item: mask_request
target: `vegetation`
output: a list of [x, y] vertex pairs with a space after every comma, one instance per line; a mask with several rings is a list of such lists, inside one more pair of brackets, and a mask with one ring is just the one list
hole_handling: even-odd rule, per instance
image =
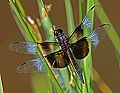
[[[56, 93], [56, 91], [60, 93], [94, 93], [93, 79], [94, 80], [95, 80], [97, 83], [101, 91], [104, 93], [109, 93], [113, 90], [110, 90], [110, 89], [104, 81], [102, 81], [102, 83], [103, 85], [100, 85], [99, 82], [97, 82], [97, 77], [98, 78], [101, 80], [102, 80], [99, 75], [96, 71], [92, 65], [92, 55], [91, 51], [85, 59], [81, 61], [79, 65], [82, 70], [82, 73], [84, 77], [86, 83], [84, 84], [81, 83], [81, 82], [74, 73], [73, 68], [69, 67], [61, 70], [53, 70], [46, 60], [43, 57], [42, 50], [38, 45], [37, 51], [38, 55], [37, 56], [41, 58], [43, 58], [44, 64], [47, 70], [47, 74], [45, 73], [40, 74], [32, 75], [32, 82], [34, 90], [35, 93], [40, 93], [42, 85], [45, 80], [48, 85], [48, 88], [42, 93]], [[9, 0], [9, 4], [11, 8], [12, 12], [12, 13], [19, 28], [26, 41], [37, 42], [38, 42], [42, 41], [42, 39], [39, 28], [42, 26], [44, 28], [46, 35], [46, 40], [53, 41], [54, 41], [54, 37], [53, 33], [54, 33], [52, 21], [49, 17], [48, 12], [50, 12], [51, 8], [51, 4], [49, 5], [45, 5], [42, 0], [37, 0], [40, 18], [33, 19], [27, 15], [19, 0], [13, 1], [15, 0]], [[87, 0], [87, 4], [86, 8], [87, 10], [85, 13], [84, 9], [85, 7], [84, 0], [79, 0], [79, 16], [80, 24], [84, 17], [92, 6], [96, 5], [100, 5], [101, 7], [101, 13], [99, 13], [98, 17], [101, 22], [101, 24], [107, 23], [111, 24], [108, 18], [98, 0]], [[67, 26], [68, 32], [66, 33], [70, 34], [73, 30], [74, 32], [75, 27], [71, 2], [71, 0], [64, 0], [66, 12]], [[119, 45], [120, 47], [120, 40], [118, 36], [115, 31], [114, 27], [111, 25], [111, 29], [110, 30], [107, 34], [109, 37], [111, 41], [117, 52], [118, 56], [120, 56]], [[93, 24], [94, 14], [94, 10], [89, 17]], [[86, 27], [85, 29], [86, 33], [84, 34], [89, 34], [91, 30], [88, 30]], [[42, 79], [40, 82], [40, 75], [43, 75], [46, 79], [47, 80]], [[103, 90], [102, 86], [105, 85], [105, 91]], [[96, 13], [97, 15], [99, 11], [95, 11]], [[94, 79], [93, 78], [93, 73], [94, 75]], [[50, 78], [46, 77], [49, 76]]]

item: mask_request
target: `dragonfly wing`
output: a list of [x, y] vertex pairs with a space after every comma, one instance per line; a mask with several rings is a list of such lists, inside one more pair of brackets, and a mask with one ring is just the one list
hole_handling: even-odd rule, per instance
[[86, 37], [79, 39], [78, 41], [72, 44], [71, 43], [71, 48], [75, 58], [78, 59], [82, 59], [86, 57], [88, 55], [89, 51], [88, 41], [87, 41]]
[[43, 43], [38, 43], [38, 45], [41, 50], [43, 54], [43, 56], [45, 56], [57, 51], [59, 51], [61, 49], [60, 45], [56, 42], [41, 42]]
[[83, 31], [84, 27], [86, 27], [90, 29], [91, 29], [92, 25], [92, 22], [89, 18], [89, 14], [90, 16], [92, 12], [93, 14], [94, 9], [98, 6], [93, 6], [88, 12], [83, 19], [80, 25], [77, 26], [72, 34], [70, 35], [69, 40], [70, 41], [73, 43], [73, 41], [77, 42], [75, 41], [77, 36], [78, 40], [80, 38], [83, 36]]
[[103, 24], [99, 26], [91, 32], [88, 38], [88, 40], [90, 40], [91, 41], [94, 48], [96, 48], [99, 44], [102, 39], [103, 41], [103, 39], [105, 36], [107, 32], [107, 30], [108, 32], [111, 26], [108, 24]]
[[47, 55], [53, 52], [60, 50], [60, 47], [58, 43], [56, 42], [44, 42], [40, 43], [30, 42], [13, 42], [15, 43], [11, 43], [9, 46], [9, 49], [15, 52], [27, 54], [36, 54], [37, 52], [37, 50], [36, 50], [38, 46], [41, 48], [42, 48], [43, 54]]
[[[93, 22], [92, 24], [92, 19], [91, 21], [89, 17], [93, 12], [95, 15], [94, 11], [99, 11], [101, 9], [100, 5], [96, 5], [90, 8], [90, 9], [85, 16], [82, 21], [80, 25], [78, 25], [72, 33], [69, 38], [69, 41], [72, 43], [74, 43], [78, 40], [83, 37], [84, 31], [83, 32], [84, 28], [86, 28], [91, 30]], [[95, 16], [96, 18], [96, 15]]]
[[63, 68], [69, 65], [69, 61], [70, 63], [68, 56], [65, 54], [64, 53], [62, 50], [59, 50], [59, 51], [52, 53], [46, 56], [45, 57], [48, 62], [49, 62], [52, 67], [57, 68]]
[[15, 52], [27, 54], [36, 54], [37, 43], [31, 42], [13, 42], [15, 43], [11, 43], [9, 46], [9, 49]]
[[19, 73], [31, 73], [42, 72], [46, 72], [44, 65], [44, 62], [39, 58], [31, 60], [30, 60], [23, 63], [18, 66], [17, 71]]
[[108, 24], [103, 24], [97, 27], [97, 28], [92, 31], [88, 37], [86, 36], [84, 36], [84, 37], [80, 39], [76, 42], [72, 44], [71, 43], [71, 48], [76, 59], [82, 59], [86, 57], [88, 55], [89, 51], [89, 46], [88, 42], [90, 41], [93, 47], [96, 48], [99, 44], [101, 40], [105, 37], [106, 33], [106, 30], [107, 32], [110, 28], [110, 25]]
[[82, 25], [81, 24], [77, 26], [72, 34], [70, 35], [69, 40], [69, 41], [73, 43], [77, 41], [78, 38], [79, 40], [79, 37], [82, 37], [83, 33]]

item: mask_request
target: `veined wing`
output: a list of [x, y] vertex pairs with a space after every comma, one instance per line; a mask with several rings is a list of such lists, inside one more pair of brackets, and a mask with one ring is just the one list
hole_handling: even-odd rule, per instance
[[[38, 58], [36, 59], [30, 60], [23, 63], [18, 66], [17, 71], [19, 73], [32, 73], [41, 72], [45, 72], [46, 70], [44, 66], [44, 64], [42, 60], [43, 59]], [[59, 50], [59, 51], [52, 53], [46, 56], [45, 57], [45, 58], [50, 64], [53, 68], [63, 68], [69, 65], [69, 61], [70, 63], [68, 56], [67, 58], [67, 54], [66, 56], [62, 50]]]
[[37, 43], [31, 42], [13, 42], [15, 43], [11, 43], [9, 46], [9, 49], [15, 52], [27, 54], [36, 54]]
[[111, 27], [110, 24], [103, 24], [97, 27], [97, 28], [93, 30], [87, 38], [88, 41], [91, 41], [93, 47], [96, 48], [106, 35], [110, 28]]
[[45, 53], [46, 51], [46, 55], [50, 54], [52, 52], [59, 50], [60, 48], [59, 44], [55, 42], [44, 42], [40, 43], [30, 42], [13, 42], [15, 43], [11, 43], [9, 46], [9, 49], [15, 52], [27, 54], [36, 54], [37, 52], [37, 48], [39, 44], [40, 49], [41, 47], [44, 52]]
[[71, 48], [76, 59], [82, 59], [86, 57], [88, 55], [89, 51], [89, 46], [88, 41], [90, 41], [93, 47], [96, 48], [99, 44], [101, 40], [105, 37], [106, 33], [106, 31], [108, 31], [110, 27], [110, 25], [108, 24], [103, 24], [97, 27], [97, 28], [92, 31], [88, 37], [86, 36], [84, 36], [76, 42], [72, 44], [71, 43]]
[[19, 73], [31, 73], [42, 72], [46, 72], [46, 70], [44, 66], [44, 61], [43, 63], [42, 59], [38, 58], [36, 59], [30, 60], [23, 63], [18, 66], [17, 71]]
[[49, 62], [52, 67], [57, 68], [63, 68], [69, 65], [69, 61], [70, 62], [68, 57], [67, 54], [66, 54], [61, 50], [58, 51], [53, 53], [52, 53], [46, 56], [45, 57], [48, 62]]
[[89, 18], [89, 14], [90, 16], [93, 11], [94, 11], [95, 7], [96, 7], [98, 6], [93, 6], [88, 12], [83, 19], [80, 25], [77, 26], [72, 34], [70, 35], [69, 40], [72, 42], [76, 40], [76, 36], [79, 40], [80, 36], [81, 38], [83, 34], [83, 31], [84, 27], [91, 28], [92, 26], [92, 22]]

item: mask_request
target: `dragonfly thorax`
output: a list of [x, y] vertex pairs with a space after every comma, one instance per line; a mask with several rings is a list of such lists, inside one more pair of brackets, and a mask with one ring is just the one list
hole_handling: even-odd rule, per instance
[[56, 39], [56, 40], [61, 46], [64, 51], [66, 49], [69, 48], [68, 38], [65, 34], [62, 29], [57, 29], [54, 31], [54, 35]]
[[61, 44], [66, 43], [68, 42], [68, 38], [65, 34], [62, 29], [57, 29], [54, 31], [54, 35], [55, 37], [57, 42]]

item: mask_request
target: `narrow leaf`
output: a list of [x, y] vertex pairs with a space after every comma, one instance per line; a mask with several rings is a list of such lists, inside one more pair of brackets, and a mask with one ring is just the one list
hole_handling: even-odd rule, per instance
[[3, 90], [2, 82], [1, 78], [1, 74], [0, 77], [0, 93], [4, 93]]

